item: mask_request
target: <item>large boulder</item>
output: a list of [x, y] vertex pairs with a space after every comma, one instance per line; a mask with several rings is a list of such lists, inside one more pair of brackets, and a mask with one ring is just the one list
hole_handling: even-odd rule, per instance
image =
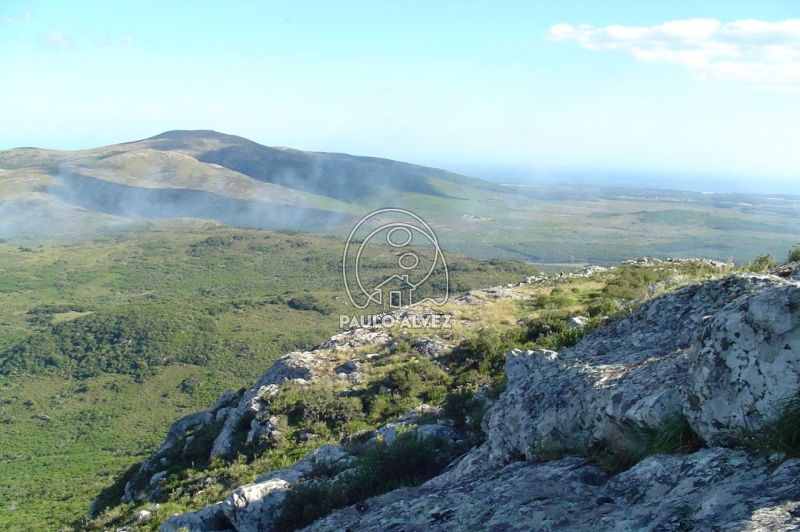
[[282, 509], [282, 504], [291, 485], [283, 479], [273, 479], [268, 481], [242, 486], [233, 491], [222, 504], [222, 510], [228, 521], [237, 532], [255, 532], [273, 530], [275, 520], [279, 517]]
[[800, 387], [800, 287], [794, 284], [775, 286], [743, 301], [735, 301], [712, 318], [694, 345], [685, 391], [687, 402], [686, 414], [696, 432], [710, 444], [725, 443], [745, 429], [757, 429], [780, 413], [781, 402], [796, 395]]
[[222, 508], [224, 504], [220, 502], [197, 511], [184, 514], [176, 515], [167, 518], [159, 527], [160, 532], [177, 532], [187, 530], [194, 532], [234, 532], [235, 530], [225, 516]]

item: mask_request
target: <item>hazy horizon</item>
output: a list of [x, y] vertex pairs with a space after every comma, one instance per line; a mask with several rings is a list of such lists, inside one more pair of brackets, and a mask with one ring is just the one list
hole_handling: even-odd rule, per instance
[[678, 181], [702, 190], [711, 185], [694, 181], [704, 175], [715, 189], [770, 186], [768, 192], [796, 190], [800, 167], [795, 138], [800, 111], [800, 22], [790, 1], [676, 3], [641, 6], [633, 2], [535, 4], [518, 2], [476, 4], [411, 2], [378, 6], [346, 1], [327, 5], [231, 2], [224, 5], [149, 2], [109, 6], [89, 1], [81, 11], [43, 1], [6, 1], [0, 9], [0, 60], [14, 81], [0, 86], [0, 111], [5, 119], [0, 145], [76, 149], [141, 139], [172, 129], [211, 129], [242, 136], [265, 145], [383, 157], [438, 167], [491, 179], [502, 172], [536, 176], [592, 175], [594, 180], [620, 181], [619, 174], [645, 176], [642, 186], [656, 187]]
[[[441, 163], [435, 159], [428, 161], [406, 160], [402, 162], [434, 167], [497, 183], [513, 185], [545, 185], [612, 188], [616, 187], [710, 193], [800, 195], [800, 180], [794, 181], [778, 178], [764, 178], [750, 175], [695, 172], [622, 168], [578, 168], [574, 167], [546, 168], [531, 166], [475, 165], [461, 164], [454, 160], [451, 164]], [[66, 150], [77, 151], [141, 140], [137, 138], [111, 142], [96, 146], [82, 146]], [[0, 148], [0, 151], [19, 148], [60, 149], [47, 146], [13, 146]], [[367, 153], [350, 153], [350, 155], [392, 159], [382, 154]], [[275, 146], [297, 149], [304, 149], [279, 143]], [[231, 132], [219, 131], [224, 134], [241, 136]], [[159, 132], [144, 138], [148, 138], [164, 132]], [[249, 140], [260, 143], [256, 138]]]

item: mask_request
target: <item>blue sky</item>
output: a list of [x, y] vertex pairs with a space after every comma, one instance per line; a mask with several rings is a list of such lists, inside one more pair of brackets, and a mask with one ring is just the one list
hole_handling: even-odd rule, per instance
[[66, 149], [89, 147], [147, 137], [169, 129], [211, 129], [241, 135], [265, 144], [389, 157], [488, 176], [554, 175], [568, 173], [639, 176], [652, 186], [665, 176], [773, 182], [793, 185], [800, 181], [800, 5], [795, 0], [632, 2], [571, 1], [221, 2], [38, 2], [5, 0], [0, 6], [0, 148], [28, 145]]

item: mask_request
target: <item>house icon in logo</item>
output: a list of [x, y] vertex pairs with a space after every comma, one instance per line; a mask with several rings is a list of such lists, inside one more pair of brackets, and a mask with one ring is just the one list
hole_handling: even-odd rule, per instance
[[[414, 304], [414, 291], [416, 287], [410, 283], [408, 275], [399, 275], [395, 274], [373, 288], [373, 299], [380, 304], [387, 305], [392, 308], [400, 308], [404, 306], [409, 306]], [[388, 296], [384, 298], [384, 293]]]

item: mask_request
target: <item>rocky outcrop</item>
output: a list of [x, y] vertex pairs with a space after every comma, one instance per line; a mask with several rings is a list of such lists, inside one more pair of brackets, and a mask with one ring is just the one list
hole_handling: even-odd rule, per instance
[[[172, 461], [179, 458], [200, 431], [213, 431], [213, 442], [207, 451], [209, 459], [234, 453], [240, 445], [263, 445], [277, 442], [282, 436], [278, 421], [268, 409], [268, 400], [277, 393], [281, 384], [288, 381], [306, 384], [323, 377], [335, 378], [340, 376], [354, 383], [361, 379], [362, 359], [352, 357], [359, 347], [374, 346], [376, 350], [385, 349], [394, 341], [393, 337], [379, 329], [358, 328], [345, 331], [310, 351], [289, 353], [276, 361], [258, 378], [253, 386], [238, 393], [225, 392], [208, 411], [190, 414], [173, 423], [159, 449], [151, 457], [140, 464], [135, 474], [124, 486], [121, 502], [139, 502], [158, 497], [160, 482], [168, 477]], [[190, 518], [212, 523], [218, 522], [217, 514], [209, 510]], [[367, 361], [377, 355], [371, 354], [363, 357]]]
[[780, 409], [775, 407], [782, 401], [795, 395], [800, 384], [800, 287], [792, 283], [774, 285], [753, 296], [742, 301], [733, 301], [722, 311], [712, 317], [693, 345], [687, 384], [684, 388], [687, 403], [684, 410], [695, 431], [709, 443], [723, 444], [745, 429], [756, 429], [765, 422], [769, 422]]
[[621, 474], [610, 476], [577, 456], [544, 462], [547, 455], [580, 452], [612, 443], [623, 446], [630, 429], [655, 429], [679, 415], [710, 445], [724, 443], [744, 428], [755, 429], [779, 415], [781, 399], [800, 393], [800, 285], [789, 278], [750, 275], [733, 277], [684, 288], [645, 305], [634, 315], [589, 334], [575, 347], [562, 351], [513, 351], [507, 359], [507, 389], [483, 418], [487, 440], [440, 475], [419, 487], [399, 490], [369, 500], [358, 507], [344, 508], [311, 525], [308, 530], [416, 530], [506, 529], [629, 530], [800, 530], [800, 459], [783, 461], [777, 454], [772, 464], [762, 455], [712, 446], [690, 454], [652, 455]]
[[583, 459], [571, 457], [544, 463], [520, 462], [458, 478], [436, 478], [418, 487], [399, 490], [368, 500], [359, 508], [351, 507], [336, 512], [306, 528], [314, 531], [365, 530], [562, 530], [585, 531], [608, 530], [782, 530], [800, 528], [800, 460], [790, 460], [776, 467], [761, 458], [736, 450], [712, 448], [689, 455], [658, 455], [647, 458], [626, 472], [610, 477]]
[[432, 359], [437, 359], [452, 351], [453, 345], [434, 339], [428, 338], [424, 338], [414, 342], [413, 349], [420, 354]]
[[797, 341], [800, 330], [800, 312], [792, 303], [800, 294], [798, 284], [771, 276], [732, 276], [699, 285], [689, 286], [648, 303], [632, 316], [588, 334], [578, 345], [561, 353], [546, 351], [514, 351], [509, 355], [506, 369], [508, 389], [483, 418], [488, 438], [484, 450], [489, 461], [499, 465], [521, 455], [535, 460], [544, 452], [591, 448], [611, 442], [624, 445], [629, 429], [656, 429], [676, 416], [685, 416], [698, 434], [712, 444], [745, 427], [755, 427], [769, 419], [769, 413], [777, 411], [775, 400], [797, 392], [800, 381], [800, 350]]
[[[283, 437], [279, 421], [269, 410], [269, 400], [279, 393], [281, 384], [290, 381], [303, 385], [309, 385], [320, 379], [341, 379], [354, 386], [362, 381], [364, 368], [382, 356], [375, 352], [362, 354], [366, 350], [389, 352], [400, 339], [378, 327], [348, 329], [309, 351], [289, 353], [275, 361], [256, 381], [252, 386], [237, 393], [225, 392], [208, 411], [190, 414], [173, 423], [157, 452], [140, 464], [137, 471], [124, 487], [121, 502], [140, 502], [156, 499], [160, 494], [160, 484], [168, 478], [174, 461], [182, 459], [184, 452], [200, 432], [207, 431], [212, 434], [207, 459], [235, 454], [242, 450], [242, 445], [262, 448], [276, 443]], [[421, 338], [414, 344], [418, 352], [434, 358], [452, 350], [452, 346], [435, 339]], [[220, 522], [218, 512], [226, 505], [214, 510], [208, 508], [189, 519], [212, 523]], [[396, 429], [404, 430], [415, 423], [420, 414], [412, 412], [407, 418], [398, 420], [386, 429], [396, 434]], [[282, 490], [273, 486], [270, 491], [275, 499]], [[313, 434], [298, 435], [303, 441], [313, 438]], [[256, 492], [250, 490], [248, 497]]]

